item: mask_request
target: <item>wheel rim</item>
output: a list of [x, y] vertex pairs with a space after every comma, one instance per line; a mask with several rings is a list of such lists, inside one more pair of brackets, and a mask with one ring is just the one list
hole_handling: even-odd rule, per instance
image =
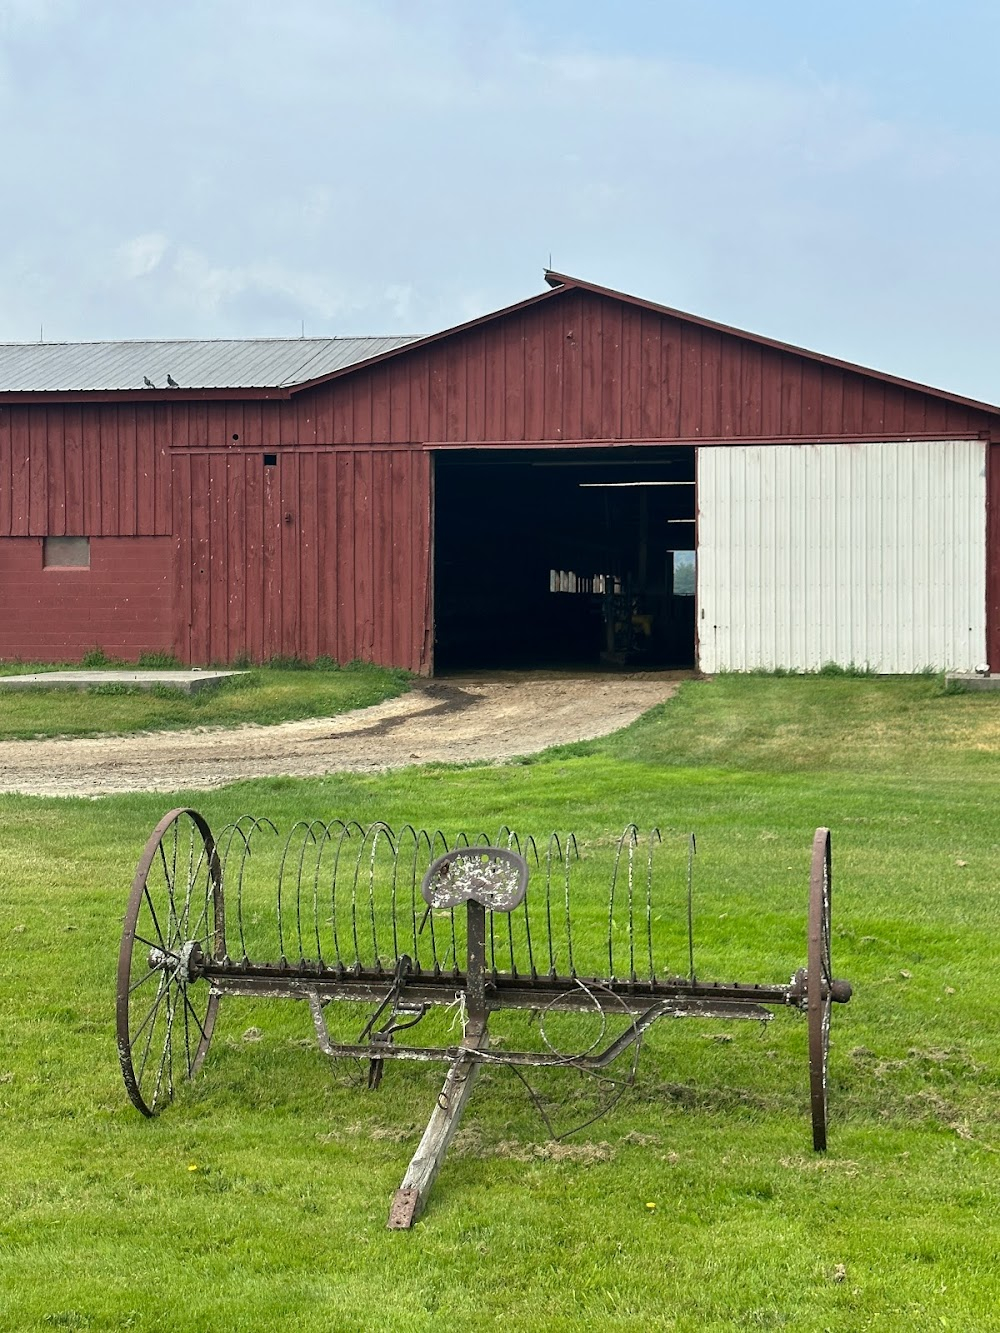
[[809, 1057], [813, 1144], [815, 1151], [825, 1150], [827, 1145], [827, 1075], [832, 982], [831, 945], [831, 838], [829, 829], [821, 828], [816, 831], [813, 844], [810, 889], [806, 993], [809, 1041]]
[[225, 952], [222, 879], [219, 859], [209, 826], [196, 811], [178, 808], [165, 815], [151, 835], [138, 864], [125, 917], [117, 977], [117, 1046], [126, 1090], [131, 1101], [146, 1116], [156, 1115], [174, 1096], [176, 1080], [196, 1075], [210, 1044], [218, 1003], [199, 971], [206, 960], [222, 958]]

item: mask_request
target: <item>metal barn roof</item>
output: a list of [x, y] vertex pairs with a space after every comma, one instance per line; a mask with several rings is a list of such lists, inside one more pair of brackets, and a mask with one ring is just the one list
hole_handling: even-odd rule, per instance
[[261, 339], [144, 341], [0, 344], [0, 392], [45, 392], [108, 391], [179, 388], [188, 390], [285, 388], [331, 374], [416, 341], [413, 336], [386, 337], [272, 338]]

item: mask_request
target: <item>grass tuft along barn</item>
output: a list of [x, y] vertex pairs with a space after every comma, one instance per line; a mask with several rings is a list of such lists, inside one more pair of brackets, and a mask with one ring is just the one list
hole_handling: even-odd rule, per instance
[[163, 651], [191, 664], [289, 656], [363, 659], [422, 672], [458, 667], [616, 664], [813, 670], [829, 662], [891, 672], [1000, 666], [1000, 408], [831, 359], [553, 272], [547, 290], [516, 305], [430, 337], [2, 345], [0, 349], [0, 659], [74, 660], [96, 647], [126, 659]]

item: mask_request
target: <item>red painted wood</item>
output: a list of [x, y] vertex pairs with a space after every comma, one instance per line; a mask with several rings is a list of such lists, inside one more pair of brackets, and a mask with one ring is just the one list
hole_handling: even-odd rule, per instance
[[225, 601], [225, 613], [227, 632], [225, 660], [231, 662], [246, 652], [246, 584], [248, 564], [247, 551], [245, 488], [247, 463], [259, 461], [256, 456], [236, 454], [227, 458], [225, 479], [228, 522], [227, 537], [228, 574]]
[[344, 451], [333, 455], [333, 466], [336, 476], [336, 504], [335, 525], [331, 544], [335, 557], [337, 577], [338, 616], [337, 623], [337, 660], [345, 664], [358, 656], [356, 649], [355, 554], [356, 550], [354, 476], [354, 457], [352, 452]]
[[29, 457], [28, 462], [28, 494], [27, 498], [28, 532], [32, 535], [46, 535], [48, 512], [47, 484], [48, 445], [47, 413], [43, 411], [32, 415], [29, 421], [28, 442]]
[[44, 491], [47, 508], [47, 520], [45, 532], [49, 535], [65, 535], [66, 513], [66, 469], [65, 464], [66, 442], [65, 433], [46, 431], [47, 474], [44, 486]]
[[236, 655], [244, 654], [257, 663], [265, 657], [264, 626], [265, 583], [264, 576], [264, 499], [265, 477], [269, 469], [264, 467], [262, 454], [241, 454], [236, 456], [243, 467], [244, 489], [244, 521], [246, 536], [246, 572], [244, 588], [245, 617], [242, 627], [237, 626]]
[[[431, 459], [422, 446], [490, 447], [689, 442], [752, 440], [819, 441], [1000, 435], [1000, 414], [626, 298], [579, 286], [565, 289], [302, 392], [170, 398], [57, 396], [24, 405], [0, 401], [0, 538], [72, 534], [111, 538], [172, 537], [177, 585], [171, 641], [186, 660], [326, 651], [341, 660], [364, 656], [426, 671], [430, 652]], [[995, 652], [1000, 579], [991, 566], [991, 652]], [[263, 452], [279, 454], [277, 468], [264, 468]], [[990, 559], [1000, 566], [1000, 541], [991, 540]]]
[[13, 453], [12, 430], [12, 413], [10, 409], [0, 408], [0, 536], [7, 535], [11, 532], [13, 487], [12, 482], [12, 457]]

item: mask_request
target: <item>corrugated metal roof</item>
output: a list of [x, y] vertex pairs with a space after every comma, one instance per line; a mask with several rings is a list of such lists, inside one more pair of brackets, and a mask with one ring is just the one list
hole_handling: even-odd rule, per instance
[[192, 390], [285, 388], [321, 377], [416, 341], [413, 336], [386, 337], [276, 338], [267, 339], [146, 341], [0, 344], [0, 392], [118, 391], [148, 388], [169, 389], [168, 374], [178, 387]]

